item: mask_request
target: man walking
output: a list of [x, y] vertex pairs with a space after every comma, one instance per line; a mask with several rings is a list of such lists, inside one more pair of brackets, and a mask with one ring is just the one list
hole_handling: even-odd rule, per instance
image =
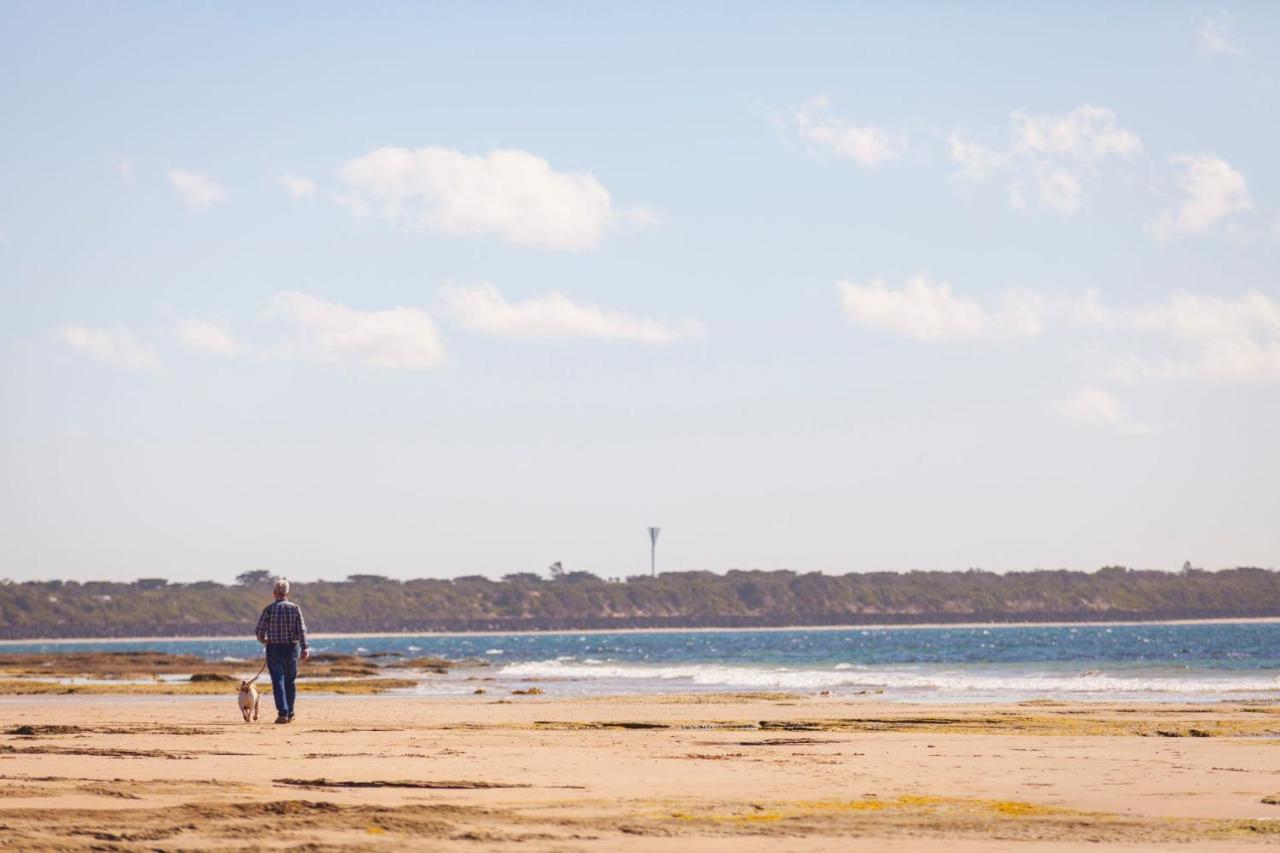
[[310, 657], [305, 623], [300, 608], [287, 598], [290, 587], [289, 581], [282, 578], [275, 581], [273, 589], [274, 601], [263, 610], [257, 623], [256, 638], [265, 645], [267, 665], [271, 680], [274, 699], [278, 713], [276, 724], [287, 724], [294, 720], [295, 685], [300, 651], [302, 661]]

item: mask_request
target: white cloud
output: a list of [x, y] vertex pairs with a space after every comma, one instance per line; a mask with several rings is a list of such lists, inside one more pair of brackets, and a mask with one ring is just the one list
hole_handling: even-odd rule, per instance
[[1205, 232], [1230, 214], [1252, 209], [1253, 203], [1243, 175], [1214, 154], [1178, 154], [1170, 159], [1171, 165], [1181, 170], [1175, 182], [1185, 197], [1177, 209], [1164, 211], [1151, 226], [1155, 234], [1163, 239], [1175, 236]]
[[960, 177], [976, 181], [984, 179], [1004, 166], [1007, 160], [1007, 155], [967, 139], [960, 131], [953, 131], [948, 137], [950, 158], [961, 166]]
[[1112, 377], [1126, 381], [1146, 379], [1171, 380], [1218, 380], [1263, 381], [1280, 379], [1280, 340], [1261, 341], [1246, 337], [1242, 338], [1217, 338], [1206, 340], [1185, 356], [1144, 357], [1131, 353], [1118, 360], [1112, 368]]
[[134, 183], [136, 176], [134, 162], [130, 157], [119, 157], [116, 161], [115, 166], [118, 173], [123, 180], [129, 183]]
[[1216, 15], [1203, 19], [1197, 32], [1199, 46], [1206, 54], [1239, 57], [1242, 53], [1230, 40], [1228, 35], [1231, 28], [1232, 19], [1230, 14], [1224, 10]]
[[556, 172], [545, 159], [521, 150], [497, 150], [474, 156], [441, 147], [415, 149], [386, 147], [345, 163], [340, 174], [348, 192], [339, 199], [358, 215], [375, 214], [404, 229], [433, 231], [458, 235], [497, 235], [511, 244], [550, 250], [580, 251], [596, 247], [608, 230], [621, 224], [642, 225], [653, 220], [648, 213], [616, 210], [608, 192], [591, 173]]
[[311, 197], [316, 192], [316, 185], [313, 181], [290, 174], [281, 175], [280, 182], [292, 198], [299, 199]]
[[343, 365], [351, 364], [389, 370], [428, 370], [442, 365], [446, 359], [444, 348], [433, 319], [423, 310], [402, 307], [369, 311], [357, 310], [304, 293], [291, 291], [277, 294], [272, 301], [269, 314], [288, 319], [294, 324], [295, 335], [279, 352], [283, 357], [318, 361]]
[[1140, 138], [1133, 132], [1120, 127], [1116, 114], [1109, 108], [1083, 105], [1065, 114], [1051, 115], [1031, 115], [1015, 111], [1012, 116], [1015, 141], [1014, 149], [1020, 153], [1071, 159], [1092, 163], [1109, 156], [1129, 157], [1138, 153], [1142, 147]]
[[1255, 378], [1280, 378], [1280, 303], [1261, 293], [1251, 292], [1233, 300], [1176, 293], [1163, 304], [1134, 312], [1133, 325], [1139, 330], [1170, 335], [1193, 344], [1193, 354], [1189, 357], [1166, 359], [1153, 363], [1132, 357], [1119, 367], [1120, 374], [1162, 377]]
[[1083, 105], [1066, 113], [1034, 115], [1016, 111], [1011, 114], [1011, 139], [1006, 148], [996, 149], [971, 141], [958, 130], [949, 135], [949, 153], [951, 160], [959, 165], [961, 178], [977, 182], [999, 173], [1007, 173], [1011, 182], [1010, 204], [1017, 209], [1024, 209], [1028, 200], [1023, 188], [1026, 183], [1038, 187], [1041, 204], [1062, 213], [1074, 213], [1085, 202], [1085, 181], [1096, 176], [1103, 161], [1115, 158], [1128, 159], [1140, 153], [1143, 144], [1137, 134], [1121, 126], [1115, 112], [1105, 107]]
[[825, 97], [815, 97], [804, 102], [794, 113], [795, 124], [800, 132], [807, 140], [836, 155], [850, 159], [863, 167], [872, 168], [899, 158], [907, 147], [904, 139], [872, 125], [858, 125], [827, 115], [828, 101]]
[[1207, 340], [1201, 347], [1198, 359], [1188, 366], [1194, 375], [1221, 378], [1252, 379], [1265, 378], [1280, 379], [1280, 338], [1261, 342], [1249, 337], [1222, 337]]
[[577, 303], [562, 294], [555, 292], [518, 302], [508, 302], [492, 284], [484, 283], [472, 286], [446, 285], [440, 294], [450, 313], [468, 330], [502, 336], [535, 339], [589, 338], [659, 344], [701, 336], [703, 332], [700, 324], [691, 320], [676, 324], [604, 310], [594, 305]]
[[225, 191], [219, 186], [213, 178], [202, 174], [175, 169], [168, 173], [169, 180], [174, 188], [182, 198], [187, 205], [194, 207], [204, 207], [223, 201], [227, 198]]
[[1116, 378], [1128, 380], [1147, 378], [1267, 379], [1280, 378], [1280, 302], [1255, 290], [1233, 298], [1176, 293], [1157, 304], [1120, 309], [1103, 306], [1093, 292], [1073, 304], [1070, 318], [1083, 326], [1123, 334], [1128, 345], [1137, 344], [1137, 334], [1168, 341], [1157, 356], [1141, 356], [1131, 352], [1118, 360], [1111, 372]]
[[1114, 395], [1096, 388], [1084, 388], [1071, 397], [1057, 401], [1053, 405], [1061, 413], [1073, 421], [1084, 424], [1117, 423], [1122, 417], [1120, 402]]
[[1061, 414], [1073, 422], [1085, 426], [1110, 426], [1127, 435], [1143, 436], [1152, 434], [1153, 430], [1149, 427], [1133, 421], [1126, 417], [1120, 402], [1113, 394], [1097, 388], [1088, 387], [1080, 389], [1074, 396], [1053, 402], [1053, 407]]
[[222, 357], [232, 357], [238, 355], [243, 349], [242, 344], [221, 326], [210, 321], [195, 319], [190, 319], [181, 322], [178, 327], [178, 337], [182, 344], [190, 350]]
[[1280, 336], [1280, 303], [1259, 292], [1253, 291], [1236, 298], [1209, 297], [1183, 293], [1172, 294], [1163, 304], [1138, 309], [1133, 315], [1133, 324], [1137, 329], [1170, 333], [1188, 339], [1197, 340], [1215, 338], [1248, 336], [1258, 333]]
[[844, 308], [855, 324], [884, 328], [924, 341], [1001, 335], [1030, 337], [1040, 334], [1046, 326], [1069, 327], [1120, 335], [1130, 340], [1141, 334], [1194, 344], [1212, 341], [1251, 339], [1280, 341], [1280, 301], [1257, 290], [1233, 297], [1208, 296], [1184, 292], [1171, 294], [1157, 303], [1117, 308], [1104, 303], [1096, 291], [1087, 291], [1079, 297], [1051, 298], [1031, 290], [1005, 291], [997, 308], [988, 308], [975, 299], [955, 293], [950, 284], [917, 275], [897, 290], [878, 280], [862, 286], [845, 281], [837, 282]]
[[993, 310], [968, 297], [956, 295], [948, 282], [935, 283], [924, 276], [917, 276], [908, 280], [902, 288], [894, 289], [878, 279], [864, 285], [841, 280], [836, 286], [846, 315], [854, 325], [882, 329], [926, 342], [988, 338], [1031, 337], [1041, 333], [1040, 300], [1034, 293], [1006, 292], [999, 307]]
[[1097, 290], [1088, 290], [1081, 296], [1066, 300], [1065, 316], [1068, 320], [1077, 325], [1099, 329], [1113, 330], [1121, 327], [1124, 321], [1123, 312], [1108, 306], [1103, 303]]
[[1037, 175], [1041, 198], [1046, 206], [1063, 213], [1072, 213], [1081, 206], [1083, 199], [1083, 190], [1080, 180], [1070, 172], [1063, 169], [1043, 170]]
[[137, 371], [159, 373], [165, 370], [157, 353], [152, 349], [138, 342], [127, 327], [94, 328], [77, 325], [65, 325], [59, 329], [59, 336], [68, 346], [101, 362]]
[[1152, 304], [1118, 307], [1105, 304], [1094, 290], [1077, 297], [1051, 297], [1028, 290], [1007, 290], [993, 306], [954, 292], [950, 284], [918, 276], [896, 289], [878, 280], [863, 285], [840, 280], [836, 285], [845, 314], [854, 325], [885, 330], [926, 342], [1031, 338], [1049, 331], [1095, 335], [1104, 356], [1114, 362], [1109, 375], [1114, 379], [1210, 379], [1263, 380], [1280, 379], [1280, 300], [1254, 290], [1232, 298], [1178, 292]]

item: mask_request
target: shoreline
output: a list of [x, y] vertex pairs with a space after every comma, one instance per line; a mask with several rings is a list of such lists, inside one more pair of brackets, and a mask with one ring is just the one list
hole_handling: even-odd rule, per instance
[[[565, 636], [578, 635], [721, 633], [746, 633], [810, 631], [839, 631], [977, 629], [1002, 629], [1168, 625], [1271, 624], [1280, 623], [1280, 616], [1227, 618], [1076, 621], [976, 622], [952, 623], [897, 623], [856, 625], [736, 627], [640, 628], [552, 630], [418, 632], [366, 632], [339, 633], [316, 632], [309, 634], [311, 640], [342, 639], [372, 639], [422, 637]], [[88, 643], [210, 642], [223, 641], [253, 641], [254, 637], [247, 635], [151, 636], [111, 638], [97, 637], [6, 639], [0, 640], [0, 647], [27, 645], [64, 645]]]

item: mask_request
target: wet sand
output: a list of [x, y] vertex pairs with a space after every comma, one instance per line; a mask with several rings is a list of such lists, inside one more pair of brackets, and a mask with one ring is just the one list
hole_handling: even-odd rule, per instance
[[244, 724], [230, 692], [223, 696], [0, 696], [0, 828], [13, 849], [41, 850], [189, 848], [355, 850], [856, 850], [1053, 851], [1081, 849], [1229, 851], [1280, 843], [1280, 788], [1280, 707], [1268, 705], [911, 705], [777, 694], [699, 695], [597, 699], [486, 695], [462, 699], [302, 696], [294, 725], [273, 726], [269, 693], [257, 724]]

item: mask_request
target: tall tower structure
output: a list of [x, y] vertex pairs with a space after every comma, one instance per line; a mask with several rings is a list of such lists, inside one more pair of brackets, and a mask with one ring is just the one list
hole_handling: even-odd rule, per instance
[[651, 577], [656, 577], [656, 544], [660, 530], [660, 527], [649, 527], [648, 530], [651, 540]]

